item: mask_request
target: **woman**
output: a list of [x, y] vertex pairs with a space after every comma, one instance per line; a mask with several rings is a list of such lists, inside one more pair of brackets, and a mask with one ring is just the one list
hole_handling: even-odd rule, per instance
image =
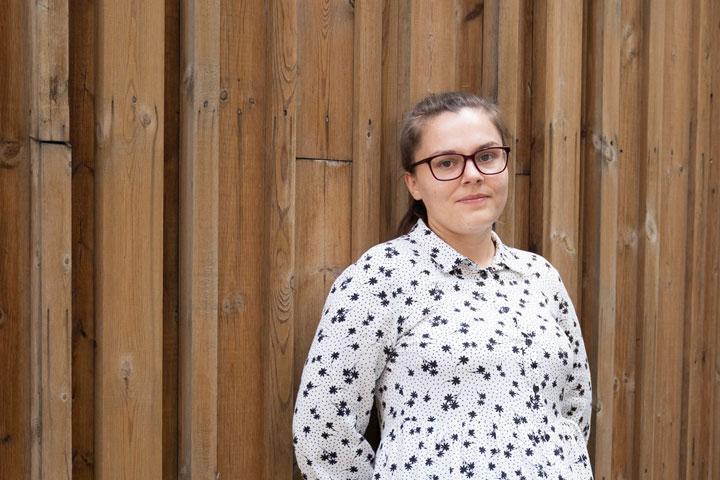
[[[577, 317], [557, 271], [542, 256], [507, 247], [491, 229], [507, 204], [509, 137], [495, 107], [475, 95], [454, 92], [431, 95], [419, 102], [408, 116], [401, 134], [401, 153], [407, 187], [414, 201], [400, 228], [414, 227], [407, 234], [372, 248], [340, 275], [331, 289], [302, 376], [293, 425], [297, 464], [307, 479], [441, 479], [464, 478], [539, 479], [592, 479], [586, 444], [589, 433], [591, 390], [588, 364]], [[382, 439], [376, 453], [363, 437], [374, 401], [378, 408]]]

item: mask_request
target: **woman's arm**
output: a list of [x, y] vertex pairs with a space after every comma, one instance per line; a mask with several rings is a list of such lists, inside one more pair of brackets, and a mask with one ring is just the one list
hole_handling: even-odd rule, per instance
[[376, 380], [381, 374], [392, 351], [395, 335], [390, 314], [391, 306], [388, 302], [389, 293], [368, 263], [360, 263], [368, 259], [368, 255], [344, 271], [333, 284], [305, 364], [295, 406], [293, 426], [296, 459], [304, 478], [323, 480], [371, 480], [375, 453], [363, 435], [367, 426], [374, 398]]

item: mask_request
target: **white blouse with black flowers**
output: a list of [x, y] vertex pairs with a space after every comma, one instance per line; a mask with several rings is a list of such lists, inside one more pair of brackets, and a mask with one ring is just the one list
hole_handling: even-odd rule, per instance
[[[493, 232], [496, 251], [492, 264], [484, 269], [454, 250], [419, 220], [410, 233], [372, 248], [338, 277], [330, 292], [305, 365], [296, 402], [293, 428], [297, 463], [305, 479], [337, 480], [406, 479], [421, 480], [474, 479], [590, 479], [592, 475], [586, 444], [590, 430], [591, 385], [588, 364], [577, 316], [557, 271], [542, 256], [507, 247]], [[376, 452], [363, 437], [374, 401], [377, 406], [381, 425], [381, 442]]]

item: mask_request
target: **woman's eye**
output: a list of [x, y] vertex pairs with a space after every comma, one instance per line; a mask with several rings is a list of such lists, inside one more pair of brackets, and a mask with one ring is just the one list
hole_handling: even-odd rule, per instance
[[439, 158], [435, 163], [436, 167], [440, 168], [441, 169], [448, 169], [453, 167], [457, 164], [457, 160], [453, 158]]
[[477, 156], [478, 161], [483, 162], [489, 162], [493, 161], [496, 157], [491, 153], [487, 153], [487, 152], [481, 154]]

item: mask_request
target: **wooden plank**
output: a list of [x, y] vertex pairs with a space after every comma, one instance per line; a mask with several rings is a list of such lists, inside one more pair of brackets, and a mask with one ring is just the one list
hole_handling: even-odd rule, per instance
[[33, 70], [32, 81], [34, 94], [31, 112], [32, 136], [37, 139], [66, 142], [69, 140], [69, 114], [68, 91], [69, 60], [68, 41], [69, 30], [68, 11], [68, 0], [47, 0], [41, 3], [35, 3], [31, 9], [30, 17], [33, 58], [32, 64]]
[[[486, 0], [483, 4], [483, 38], [481, 44], [481, 84], [479, 93], [493, 102], [498, 102], [500, 60], [499, 51], [500, 33], [499, 35], [500, 23], [500, 8], [508, 8], [508, 5], [502, 6], [500, 0]], [[458, 48], [467, 48], [467, 45], [459, 44]], [[503, 62], [507, 59], [502, 58]]]
[[629, 420], [635, 417], [638, 327], [638, 307], [640, 286], [639, 243], [641, 219], [639, 210], [641, 186], [640, 159], [643, 155], [640, 129], [643, 124], [643, 101], [645, 93], [643, 89], [642, 63], [645, 59], [646, 50], [641, 48], [643, 40], [643, 2], [622, 2], [622, 32], [620, 78], [619, 88], [621, 99], [618, 136], [618, 233], [616, 305], [615, 344], [615, 367], [616, 387], [614, 399], [612, 465], [612, 478], [632, 478], [637, 460], [636, 444], [633, 440], [634, 422]]
[[[296, 209], [297, 228], [295, 239], [295, 249], [303, 255], [296, 255], [296, 291], [294, 299], [294, 307], [297, 321], [294, 330], [294, 375], [293, 392], [297, 392], [304, 364], [321, 315], [325, 299], [335, 279], [356, 257], [351, 252], [351, 232], [353, 225], [351, 186], [354, 165], [346, 162], [299, 160], [297, 164]], [[302, 478], [296, 468], [295, 478]]]
[[518, 0], [500, 3], [498, 7], [498, 29], [504, 33], [497, 39], [497, 57], [504, 59], [494, 64], [497, 69], [497, 103], [511, 135], [506, 142], [512, 149], [509, 161], [509, 182], [508, 201], [501, 217], [496, 224], [496, 229], [505, 244], [516, 246], [518, 242], [516, 231], [523, 221], [519, 218], [526, 209], [528, 205], [518, 205], [519, 198], [516, 189], [516, 177], [525, 173], [519, 170], [520, 165], [518, 158], [527, 153], [518, 150], [520, 143], [529, 145], [526, 135], [523, 104], [525, 100], [524, 86], [527, 81], [525, 77], [525, 25], [523, 20], [525, 15], [525, 5]]
[[217, 26], [220, 21], [220, 0], [184, 0], [182, 7], [182, 44], [181, 67], [183, 82], [181, 89], [180, 146], [180, 248], [179, 303], [180, 323], [179, 378], [180, 383], [179, 478], [196, 479], [215, 478], [217, 471], [217, 418], [218, 264], [218, 208], [219, 114], [220, 38]]
[[97, 80], [96, 111], [97, 122], [96, 183], [96, 290], [97, 352], [95, 473], [98, 478], [162, 478], [162, 299], [163, 139], [164, 4], [156, 2], [139, 4], [102, 2], [97, 5]]
[[178, 479], [179, 449], [179, 259], [179, 165], [180, 143], [179, 126], [181, 63], [180, 58], [181, 48], [180, 4], [179, 0], [165, 0], [165, 55], [164, 120], [163, 239], [163, 411], [162, 471], [164, 480], [174, 480]]
[[546, 199], [544, 198], [545, 170], [544, 164], [546, 139], [545, 135], [546, 85], [547, 67], [546, 63], [547, 51], [546, 47], [547, 27], [545, 20], [547, 16], [547, 1], [532, 2], [532, 60], [529, 90], [531, 90], [531, 133], [528, 171], [532, 176], [528, 217], [529, 221], [529, 235], [528, 250], [538, 253], [542, 251], [544, 239], [544, 213]]
[[31, 358], [32, 382], [31, 421], [34, 431], [31, 453], [31, 479], [70, 479], [72, 474], [71, 392], [71, 235], [71, 151], [66, 144], [49, 144], [33, 141], [32, 146], [32, 229], [31, 234], [33, 249], [32, 289]]
[[33, 256], [31, 278], [31, 423], [33, 430], [31, 449], [31, 479], [69, 479], [72, 471], [72, 427], [71, 338], [71, 158], [69, 144], [68, 63], [68, 5], [66, 0], [56, 0], [41, 4], [33, 4], [30, 10], [30, 38], [32, 54], [31, 95], [31, 165], [32, 177], [31, 200], [31, 240]]
[[296, 103], [298, 18], [296, 1], [292, 0], [275, 0], [270, 5], [268, 15], [269, 42], [268, 51], [270, 67], [268, 72], [270, 123], [266, 129], [268, 150], [266, 174], [269, 182], [267, 200], [270, 210], [268, 214], [267, 249], [265, 288], [266, 301], [265, 384], [265, 444], [268, 452], [264, 460], [264, 478], [291, 478], [293, 465], [292, 422], [294, 392], [293, 367], [295, 254], [294, 244], [295, 232], [295, 173], [297, 113]]
[[433, 2], [432, 0], [417, 0], [411, 2], [410, 17], [410, 84], [410, 104], [406, 105], [406, 109], [429, 93], [455, 89], [457, 84], [455, 63], [457, 56], [457, 35], [455, 5], [451, 9], [447, 4]]
[[410, 10], [413, 2], [406, 0], [385, 0], [383, 12], [382, 89], [382, 136], [381, 169], [381, 240], [386, 240], [396, 236], [398, 226], [409, 204], [409, 196], [402, 182], [403, 171], [399, 157], [399, 136], [404, 116], [410, 107], [410, 91], [407, 87], [411, 82], [410, 55]]
[[712, 466], [714, 454], [712, 432], [714, 423], [718, 421], [717, 411], [713, 407], [715, 383], [706, 381], [713, 378], [714, 357], [717, 326], [717, 309], [713, 309], [713, 298], [717, 289], [718, 243], [716, 214], [711, 217], [707, 214], [718, 208], [717, 199], [718, 176], [717, 169], [713, 167], [713, 146], [717, 150], [717, 143], [713, 144], [713, 77], [718, 65], [716, 50], [719, 36], [712, 20], [713, 2], [702, 1], [693, 6], [698, 10], [692, 13], [694, 35], [692, 48], [695, 55], [690, 76], [695, 84], [691, 95], [696, 96], [692, 111], [693, 122], [697, 127], [690, 141], [690, 196], [689, 201], [693, 218], [688, 223], [688, 264], [686, 297], [687, 307], [686, 314], [685, 355], [683, 375], [683, 413], [682, 417], [680, 471], [685, 478], [713, 478]]
[[262, 478], [266, 453], [264, 438], [264, 376], [257, 373], [264, 371], [263, 354], [266, 297], [262, 279], [266, 261], [266, 230], [267, 214], [265, 196], [269, 184], [265, 172], [267, 160], [266, 130], [270, 124], [268, 119], [267, 62], [267, 23], [257, 20], [265, 15], [265, 0], [237, 2], [226, 0], [221, 5], [222, 14], [220, 22], [221, 40], [220, 166], [219, 253], [219, 299], [221, 303], [219, 333], [218, 410], [218, 459], [221, 478]]
[[94, 417], [95, 359], [94, 264], [95, 242], [94, 229], [95, 190], [94, 186], [95, 148], [95, 44], [96, 23], [94, 6], [71, 1], [69, 11], [69, 40], [70, 62], [69, 78], [70, 130], [70, 142], [72, 146], [72, 307], [72, 442], [73, 458], [72, 471], [74, 480], [92, 480], [94, 476], [94, 446], [95, 432]]
[[456, 48], [457, 58], [455, 62], [457, 83], [457, 90], [480, 93], [482, 89], [484, 59], [483, 54], [484, 42], [488, 36], [483, 28], [486, 8], [486, 3], [473, 0], [457, 0], [455, 8], [457, 17], [455, 21], [457, 25], [458, 32], [457, 36], [458, 48]]
[[589, 326], [585, 333], [588, 340], [586, 344], [594, 379], [593, 387], [595, 414], [593, 441], [592, 445], [595, 475], [599, 478], [612, 478], [612, 464], [615, 379], [615, 325], [617, 303], [618, 187], [620, 92], [620, 76], [621, 6], [618, 1], [594, 3], [590, 12], [587, 72], [588, 83], [586, 107], [588, 139], [585, 160], [584, 176], [583, 253], [583, 301], [582, 316], [584, 325]]
[[381, 57], [376, 53], [382, 50], [382, 4], [380, 0], [366, 1], [355, 4], [354, 44], [353, 138], [352, 171], [352, 257], [357, 258], [367, 249], [380, 241], [380, 225], [381, 143], [382, 123], [381, 119], [382, 103], [382, 68]]
[[640, 312], [642, 316], [638, 333], [640, 340], [638, 355], [639, 360], [637, 410], [635, 421], [635, 440], [638, 456], [634, 478], [655, 478], [654, 459], [655, 415], [653, 401], [656, 388], [655, 363], [659, 286], [660, 280], [658, 231], [660, 208], [660, 187], [659, 183], [660, 161], [660, 149], [662, 138], [662, 117], [664, 113], [663, 94], [663, 63], [665, 44], [663, 40], [663, 29], [665, 17], [665, 1], [655, 2], [646, 14], [646, 49], [644, 64], [644, 81], [647, 94], [642, 125], [647, 131], [645, 143], [642, 147], [643, 163], [641, 170], [641, 212], [643, 212], [640, 256], [641, 274]]
[[689, 73], [692, 69], [690, 61], [691, 56], [690, 37], [687, 32], [691, 31], [691, 9], [683, 2], [670, 2], [666, 14], [664, 40], [666, 44], [663, 74], [665, 78], [664, 110], [660, 156], [660, 199], [659, 206], [662, 212], [658, 233], [660, 242], [660, 273], [657, 326], [657, 335], [655, 373], [657, 377], [654, 395], [655, 405], [655, 465], [657, 478], [675, 479], [680, 477], [679, 465], [680, 451], [680, 423], [682, 403], [682, 380], [683, 344], [685, 317], [686, 263], [684, 256], [676, 252], [687, 252], [688, 194], [689, 134], [691, 93], [692, 85]]
[[571, 0], [548, 1], [545, 20], [547, 33], [546, 42], [546, 61], [544, 127], [544, 157], [543, 194], [545, 200], [543, 207], [543, 232], [541, 253], [547, 257], [559, 271], [577, 310], [581, 309], [578, 280], [579, 268], [580, 142], [581, 72], [582, 50], [582, 27], [583, 3]]
[[[302, 74], [298, 76], [297, 102], [298, 106], [297, 157], [349, 160], [353, 152], [353, 93], [354, 84], [361, 80], [353, 75], [354, 22], [353, 17], [353, 3], [346, 0], [318, 0], [320, 1], [303, 2], [298, 10], [298, 64]], [[360, 6], [362, 2], [357, 2], [354, 7], [359, 10], [366, 8]], [[367, 88], [362, 83], [358, 88]]]
[[31, 57], [27, 29], [30, 6], [27, 2], [15, 0], [6, 3], [6, 12], [0, 19], [0, 58], [7, 59], [0, 71], [0, 190], [0, 311], [0, 383], [3, 387], [0, 391], [0, 457], [2, 479], [27, 479], [30, 475], [30, 387], [30, 278], [31, 266], [30, 221], [30, 190], [31, 186], [28, 111], [30, 107], [30, 86], [27, 79]]

